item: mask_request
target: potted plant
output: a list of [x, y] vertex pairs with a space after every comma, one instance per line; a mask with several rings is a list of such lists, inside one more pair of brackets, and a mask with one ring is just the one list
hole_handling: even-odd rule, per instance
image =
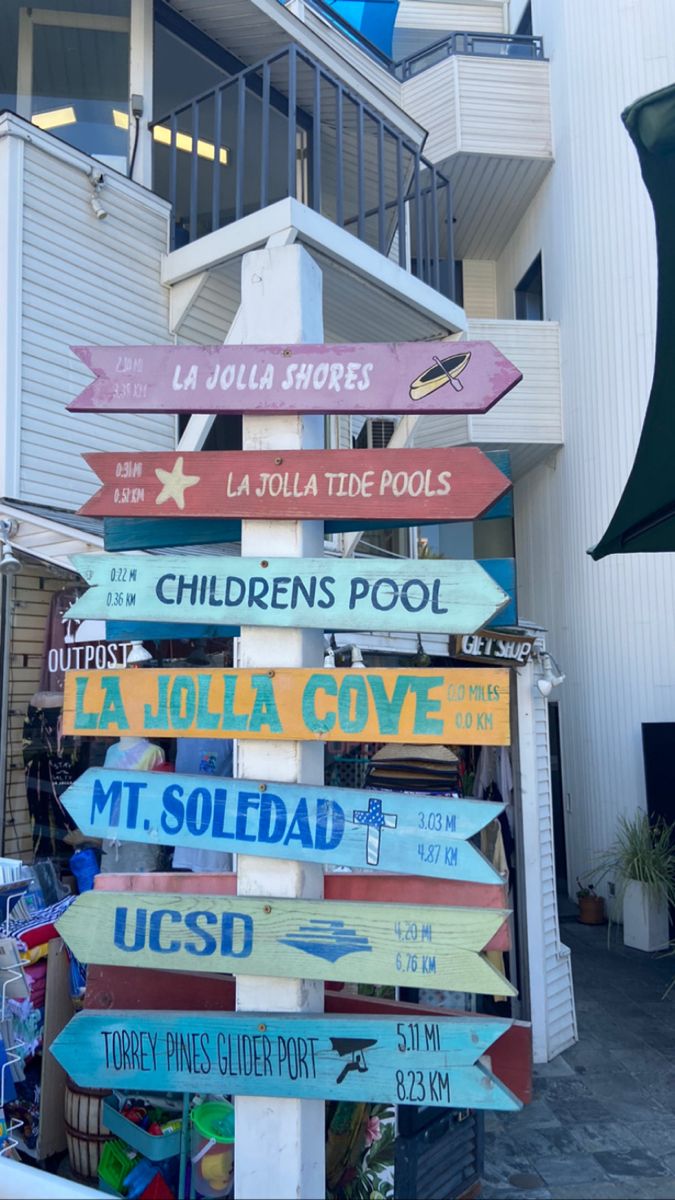
[[668, 948], [669, 942], [669, 906], [675, 903], [675, 852], [673, 848], [673, 834], [675, 823], [667, 824], [661, 817], [652, 823], [645, 811], [638, 811], [633, 818], [620, 817], [618, 825], [618, 836], [603, 862], [603, 874], [614, 873], [618, 884], [618, 894], [623, 904], [623, 942], [627, 946], [649, 952]]
[[577, 876], [577, 883], [578, 889], [576, 895], [579, 908], [578, 922], [592, 925], [603, 924], [605, 919], [604, 904], [604, 897], [597, 895], [593, 883], [583, 884]]

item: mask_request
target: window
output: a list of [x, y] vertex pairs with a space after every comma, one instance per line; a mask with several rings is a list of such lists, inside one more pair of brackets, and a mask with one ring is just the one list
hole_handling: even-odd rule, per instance
[[37, 9], [13, 0], [2, 0], [3, 35], [0, 41], [0, 106], [13, 109], [39, 127], [119, 170], [126, 170], [128, 132], [129, 0], [47, 0]]
[[515, 288], [515, 311], [516, 319], [523, 320], [544, 320], [543, 301], [543, 290], [541, 253], [535, 259]]

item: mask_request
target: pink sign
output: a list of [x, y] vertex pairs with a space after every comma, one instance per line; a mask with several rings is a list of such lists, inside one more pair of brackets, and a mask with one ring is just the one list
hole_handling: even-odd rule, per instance
[[71, 347], [96, 377], [68, 407], [73, 411], [200, 413], [244, 413], [267, 412], [302, 413], [441, 413], [466, 414], [486, 412], [521, 380], [521, 372], [490, 342], [447, 342], [377, 343], [357, 345], [189, 346], [161, 345], [130, 347]]

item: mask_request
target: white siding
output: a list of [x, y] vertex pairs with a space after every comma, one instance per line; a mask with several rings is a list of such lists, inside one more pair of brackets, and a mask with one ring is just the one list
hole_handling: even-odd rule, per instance
[[452, 0], [400, 0], [396, 21], [396, 28], [404, 28], [447, 31], [461, 30], [475, 32], [504, 32], [504, 5], [501, 0], [491, 0], [481, 3], [463, 3]]
[[557, 902], [547, 704], [535, 684], [542, 673], [539, 659], [533, 657], [528, 665], [514, 673], [518, 712], [514, 760], [519, 821], [517, 836], [520, 857], [525, 866], [522, 877], [524, 908], [518, 915], [526, 930], [528, 965], [528, 990], [534, 1062], [546, 1062], [576, 1041], [577, 1033], [570, 955], [569, 950], [560, 941]]
[[397, 61], [412, 54], [443, 37], [446, 32], [460, 31], [500, 33], [505, 32], [505, 5], [499, 0], [490, 0], [484, 3], [456, 3], [451, 0], [401, 0], [397, 14], [393, 40], [393, 57]]
[[441, 446], [473, 443], [485, 446], [544, 446], [552, 449], [560, 445], [563, 439], [558, 325], [553, 322], [493, 321], [469, 320], [467, 339], [492, 341], [523, 373], [523, 380], [487, 413], [481, 416], [466, 417], [431, 415], [421, 417], [415, 431], [415, 444], [421, 446]]
[[675, 720], [675, 559], [673, 555], [624, 555], [593, 563], [585, 552], [605, 532], [631, 468], [651, 384], [656, 316], [656, 262], [653, 217], [635, 151], [619, 117], [624, 107], [638, 97], [672, 83], [675, 73], [675, 6], [668, 0], [593, 0], [533, 0], [533, 18], [550, 55], [556, 165], [498, 265], [500, 312], [509, 313], [515, 284], [538, 251], [542, 250], [546, 317], [560, 322], [566, 444], [552, 469], [542, 465], [515, 486], [520, 609], [547, 627], [550, 646], [567, 678], [558, 690], [563, 738], [563, 784], [570, 805], [565, 814], [571, 892], [576, 875], [588, 870], [614, 838], [617, 817], [646, 804], [640, 724]]
[[424, 152], [433, 162], [439, 162], [460, 151], [476, 155], [524, 158], [550, 158], [552, 154], [549, 90], [549, 62], [456, 55], [442, 61], [403, 84], [402, 91], [404, 108], [430, 132]]
[[239, 306], [240, 296], [240, 264], [238, 260], [211, 270], [197, 298], [190, 308], [178, 331], [178, 341], [193, 344], [214, 345], [223, 343]]
[[174, 419], [166, 416], [96, 415], [67, 413], [66, 406], [91, 379], [90, 373], [69, 350], [69, 345], [134, 344], [168, 341], [168, 291], [160, 285], [160, 259], [167, 245], [167, 205], [108, 170], [101, 199], [109, 214], [105, 220], [96, 220], [89, 204], [91, 185], [81, 166], [89, 161], [81, 155], [70, 163], [52, 153], [47, 140], [37, 136], [25, 148], [22, 275], [22, 375], [19, 498], [71, 509], [79, 507], [98, 486], [81, 457], [84, 451], [146, 448], [169, 449], [174, 445]]
[[468, 318], [497, 318], [496, 290], [496, 263], [489, 260], [476, 260], [464, 259], [463, 264], [463, 307]]
[[402, 105], [410, 115], [430, 132], [424, 146], [425, 156], [433, 162], [440, 163], [459, 150], [457, 78], [457, 56], [444, 60], [418, 74], [402, 85]]
[[486, 57], [458, 56], [461, 145], [463, 151], [499, 156], [532, 157], [551, 156], [552, 150], [549, 92], [549, 62]]
[[[535, 738], [536, 780], [537, 784], [540, 885], [543, 937], [546, 1006], [547, 1056], [548, 1061], [577, 1041], [577, 1032], [570, 950], [560, 942], [558, 907], [557, 901], [550, 756], [547, 703], [536, 687], [532, 691]], [[533, 673], [535, 679], [543, 673], [536, 663]]]

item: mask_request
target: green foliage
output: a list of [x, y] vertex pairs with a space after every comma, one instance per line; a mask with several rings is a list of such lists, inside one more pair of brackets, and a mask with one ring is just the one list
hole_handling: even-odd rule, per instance
[[603, 876], [610, 873], [615, 874], [621, 895], [632, 880], [643, 883], [654, 895], [665, 898], [671, 905], [675, 904], [675, 852], [673, 848], [675, 823], [667, 824], [661, 817], [652, 824], [647, 813], [640, 811], [630, 818], [619, 817], [617, 838], [607, 854], [603, 855], [600, 864]]

